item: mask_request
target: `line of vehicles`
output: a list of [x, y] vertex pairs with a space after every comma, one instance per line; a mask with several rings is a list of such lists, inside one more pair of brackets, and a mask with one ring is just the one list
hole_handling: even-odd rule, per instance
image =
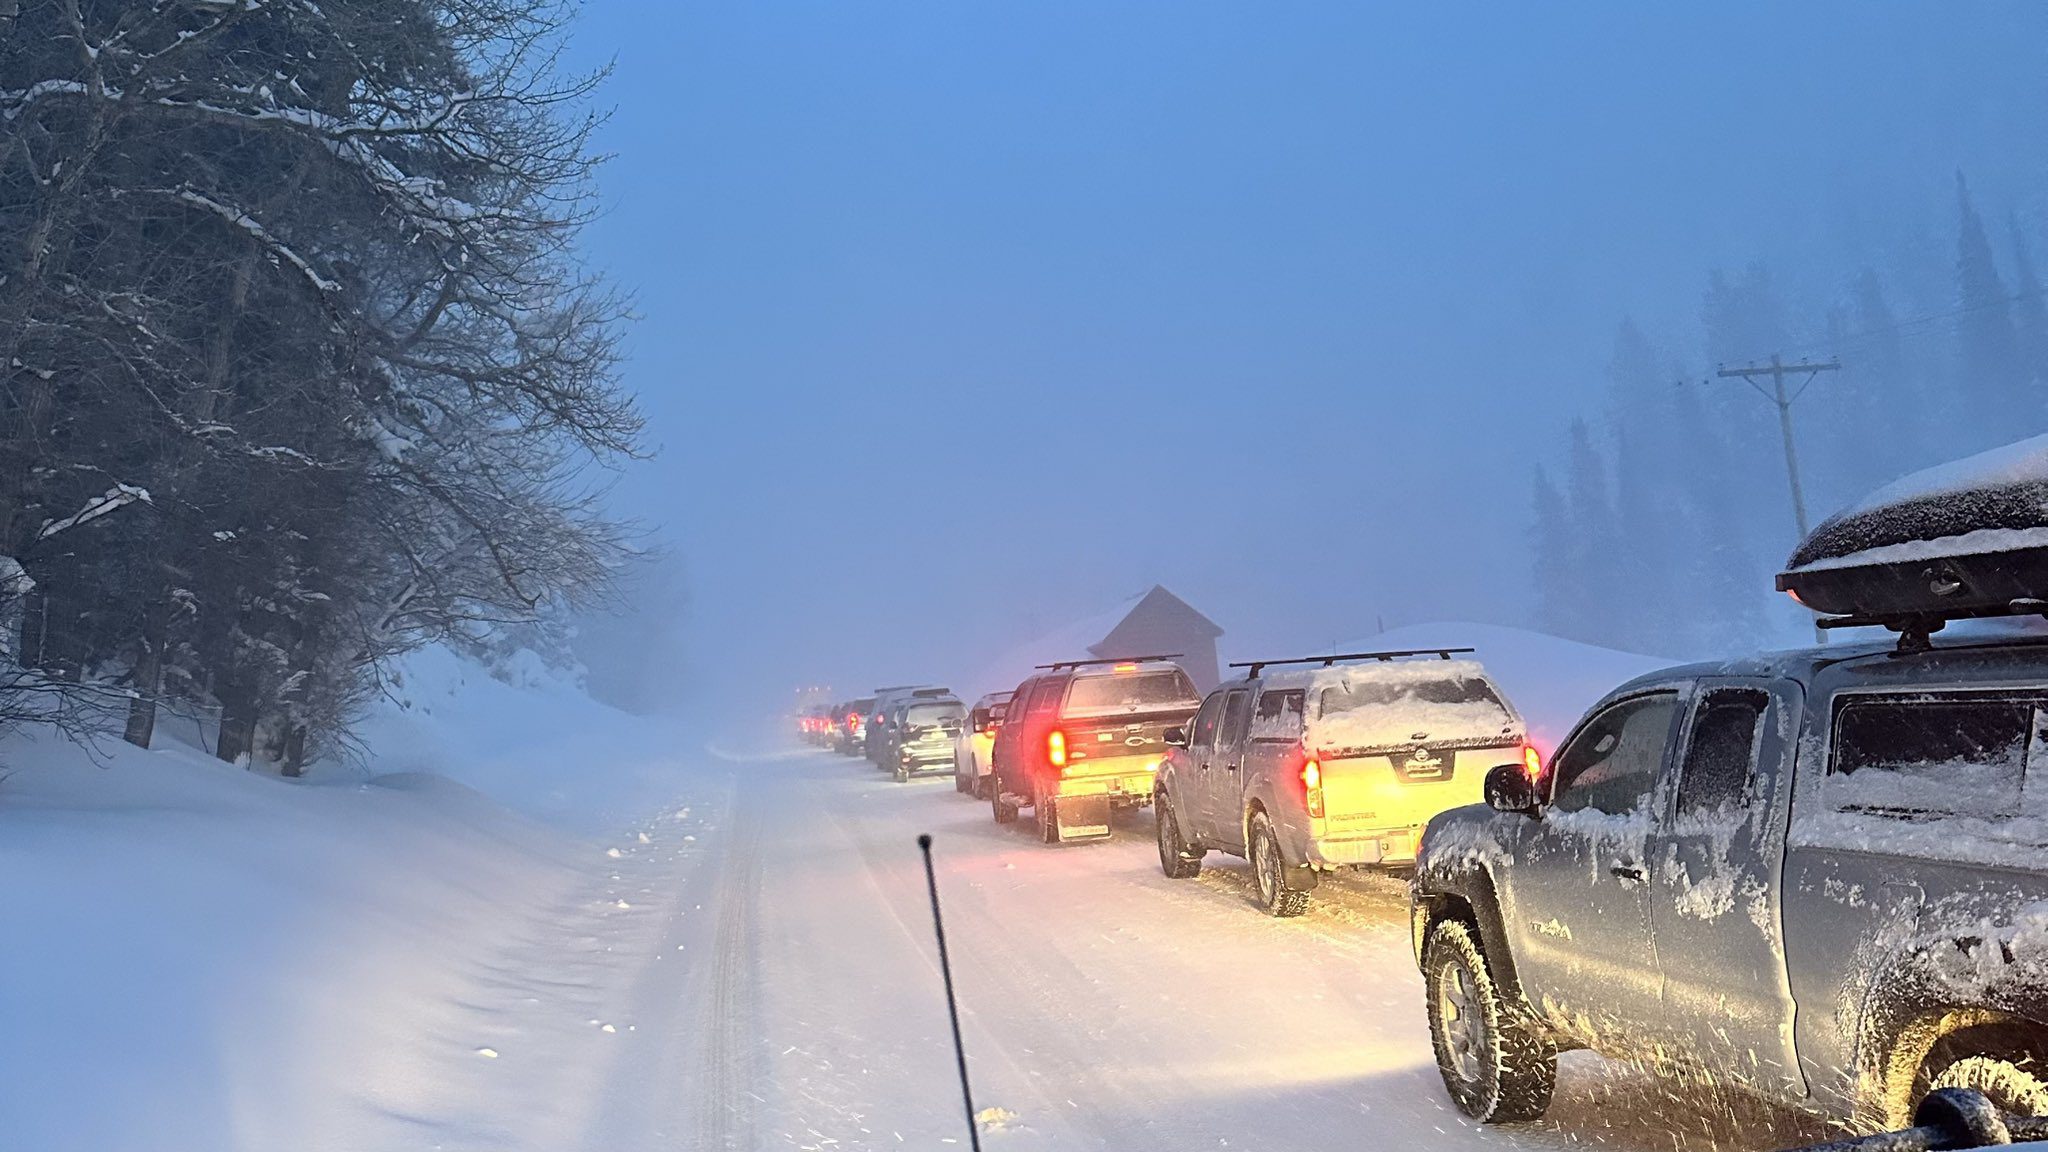
[[[1027, 811], [1045, 843], [1105, 838], [1117, 809], [1151, 806], [1162, 874], [1185, 881], [1215, 852], [1249, 860], [1257, 903], [1276, 916], [1301, 915], [1322, 879], [1343, 867], [1409, 866], [1413, 942], [1438, 1069], [1455, 1104], [1481, 1122], [1531, 1121], [1550, 1106], [1559, 1054], [1578, 1048], [1729, 1086], [1860, 1132], [1900, 1127], [1938, 1090], [1975, 1089], [2006, 1114], [2048, 1117], [2048, 630], [2048, 439], [2032, 471], [1998, 458], [1975, 489], [1964, 461], [1919, 493], [1910, 486], [1822, 524], [1794, 555], [1778, 584], [1836, 626], [1886, 626], [1899, 638], [1667, 669], [1623, 684], [1593, 706], [1546, 760], [1527, 741], [1521, 714], [1468, 649], [1371, 652], [1233, 664], [1234, 677], [1202, 696], [1170, 656], [1060, 662], [969, 706], [941, 688], [892, 688], [815, 715], [811, 736], [896, 772], [947, 771], [1003, 824]], [[1989, 617], [2035, 618], [2036, 626], [1933, 641], [1946, 624]]]
[[1412, 864], [1426, 823], [1443, 811], [1480, 802], [1486, 769], [1508, 760], [1535, 772], [1540, 761], [1516, 709], [1468, 648], [1349, 653], [1233, 665], [1239, 673], [1204, 696], [1170, 654], [1071, 660], [1041, 666], [1015, 688], [965, 703], [942, 686], [893, 686], [805, 713], [801, 730], [811, 742], [866, 759], [903, 781], [924, 773], [950, 772], [957, 791], [988, 803], [995, 823], [1014, 824], [1028, 811], [1033, 832], [1048, 845], [1108, 838], [1119, 812], [1153, 806], [1162, 869], [1176, 879], [1196, 876], [1210, 851], [1250, 861], [1259, 905], [1276, 916], [1300, 915], [1323, 874], [1340, 868]]

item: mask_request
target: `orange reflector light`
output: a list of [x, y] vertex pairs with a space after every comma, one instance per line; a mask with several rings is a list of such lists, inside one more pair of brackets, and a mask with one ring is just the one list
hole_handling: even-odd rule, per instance
[[1047, 755], [1049, 763], [1054, 767], [1063, 768], [1067, 765], [1068, 761], [1066, 738], [1063, 732], [1059, 730], [1053, 730], [1047, 736]]

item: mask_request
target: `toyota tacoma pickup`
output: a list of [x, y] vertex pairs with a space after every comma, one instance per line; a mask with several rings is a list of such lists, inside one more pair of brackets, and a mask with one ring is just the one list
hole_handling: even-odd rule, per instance
[[1450, 1094], [1465, 1113], [1487, 1122], [1535, 1118], [1549, 1105], [1558, 1052], [1575, 1048], [1703, 1075], [1860, 1132], [1901, 1126], [1932, 1088], [1976, 1087], [2010, 1113], [2048, 1114], [2048, 643], [2016, 636], [1929, 645], [1925, 628], [1903, 621], [1908, 643], [1821, 648], [1751, 660], [1674, 668], [1629, 682], [1592, 708], [1535, 779], [1513, 761], [1488, 772], [1485, 803], [1440, 814], [1426, 829], [1413, 881], [1412, 925], [1437, 1063]]

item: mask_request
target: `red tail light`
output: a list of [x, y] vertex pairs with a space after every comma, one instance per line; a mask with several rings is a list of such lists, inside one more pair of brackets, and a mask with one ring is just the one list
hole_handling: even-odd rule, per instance
[[1309, 757], [1305, 762], [1300, 772], [1300, 778], [1304, 787], [1304, 796], [1307, 813], [1311, 818], [1322, 818], [1325, 812], [1320, 763], [1313, 757]]
[[1053, 730], [1047, 735], [1047, 761], [1054, 767], [1064, 769], [1068, 763], [1068, 755], [1066, 738], [1063, 731]]
[[1523, 747], [1523, 760], [1525, 771], [1530, 781], [1539, 781], [1543, 772], [1543, 765], [1541, 755], [1535, 746], [1526, 743]]

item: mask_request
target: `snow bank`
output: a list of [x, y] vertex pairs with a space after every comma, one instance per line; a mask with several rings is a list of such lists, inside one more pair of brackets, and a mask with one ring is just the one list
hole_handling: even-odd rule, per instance
[[388, 688], [388, 697], [361, 728], [367, 763], [374, 772], [424, 772], [458, 781], [522, 813], [580, 832], [595, 833], [645, 812], [674, 793], [687, 746], [673, 720], [632, 715], [593, 700], [572, 683], [533, 663], [519, 669], [518, 686], [503, 682], [451, 652], [436, 647], [409, 656]]
[[1388, 650], [1442, 647], [1475, 647], [1471, 658], [1481, 664], [1526, 723], [1530, 738], [1547, 756], [1593, 703], [1624, 681], [1678, 662], [1589, 645], [1519, 628], [1487, 624], [1444, 622], [1401, 627], [1344, 644], [1346, 650]]
[[0, 1107], [7, 1148], [218, 1152], [223, 1149], [384, 1147], [395, 1120], [414, 1113], [446, 1064], [486, 1058], [470, 996], [478, 943], [514, 935], [609, 861], [584, 835], [617, 829], [685, 791], [671, 730], [598, 704], [534, 666], [509, 686], [443, 650], [411, 657], [362, 731], [366, 744], [352, 762], [322, 762], [301, 782], [233, 768], [192, 745], [194, 726], [170, 717], [149, 752], [109, 739], [94, 751], [23, 729], [0, 738]]
[[[235, 769], [191, 748], [146, 751], [110, 741], [95, 756], [69, 743], [17, 734], [0, 741], [0, 927], [0, 1106], [9, 1147], [48, 1151], [144, 1148], [161, 1151], [344, 1146], [335, 1124], [403, 1100], [392, 1073], [421, 1048], [472, 1046], [450, 1016], [416, 1015], [420, 1004], [444, 1003], [467, 939], [497, 929], [506, 893], [541, 894], [569, 882], [571, 844], [452, 781], [418, 774], [292, 783]], [[402, 1016], [406, 1045], [394, 1043], [394, 1016]]]

